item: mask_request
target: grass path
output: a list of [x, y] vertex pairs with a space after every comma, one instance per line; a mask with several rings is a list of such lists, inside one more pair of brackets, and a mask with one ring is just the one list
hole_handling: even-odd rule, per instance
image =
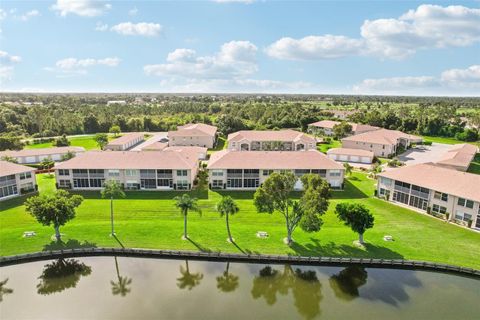
[[[361, 173], [354, 173], [347, 183], [346, 190], [333, 192], [333, 198], [328, 212], [323, 218], [325, 223], [319, 233], [306, 233], [298, 228], [294, 233], [295, 244], [290, 248], [282, 243], [285, 233], [284, 221], [279, 214], [270, 215], [257, 213], [252, 201], [253, 192], [227, 192], [237, 200], [241, 211], [231, 219], [231, 229], [237, 245], [228, 243], [224, 219], [219, 217], [214, 208], [222, 193], [209, 191], [191, 192], [199, 198], [203, 212], [201, 216], [195, 213], [189, 214], [189, 234], [192, 241], [182, 241], [183, 221], [171, 198], [180, 193], [170, 192], [128, 192], [127, 199], [115, 200], [115, 224], [119, 242], [110, 236], [109, 202], [99, 198], [99, 192], [84, 192], [85, 200], [78, 210], [77, 217], [61, 229], [66, 243], [63, 247], [97, 246], [145, 248], [219, 251], [324, 256], [395, 258], [426, 260], [447, 263], [480, 269], [480, 233], [473, 232], [383, 201], [372, 197], [374, 189], [374, 182]], [[60, 248], [51, 239], [53, 228], [42, 226], [26, 213], [21, 199], [14, 199], [0, 204], [0, 256]], [[367, 244], [366, 249], [360, 249], [351, 244], [358, 237], [334, 216], [334, 205], [342, 201], [349, 201], [362, 203], [372, 210], [375, 217], [375, 227], [365, 233]], [[41, 192], [52, 192], [54, 188], [54, 179], [41, 174], [38, 178]], [[257, 231], [266, 231], [270, 236], [266, 240], [255, 237]], [[22, 238], [23, 231], [36, 231], [37, 236], [30, 238]], [[396, 241], [386, 243], [383, 239], [383, 235], [392, 235]]]

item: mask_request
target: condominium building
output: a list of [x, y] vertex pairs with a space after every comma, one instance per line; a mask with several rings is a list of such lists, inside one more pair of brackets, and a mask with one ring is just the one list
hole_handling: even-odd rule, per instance
[[424, 163], [399, 168], [381, 173], [378, 176], [377, 192], [379, 196], [384, 198], [389, 201], [410, 207], [437, 215], [444, 215], [448, 214], [448, 219], [467, 225], [471, 223], [471, 228], [480, 229], [480, 175], [462, 172], [446, 168], [432, 163]]
[[216, 140], [217, 132], [217, 127], [205, 124], [199, 123], [195, 124], [188, 124], [178, 127], [176, 131], [168, 131], [169, 146], [196, 146], [209, 148], [213, 148], [215, 144]]
[[33, 168], [13, 163], [6, 161], [0, 161], [0, 201], [8, 199], [28, 193], [36, 191], [37, 188], [36, 183], [35, 172]]
[[[308, 127], [309, 132], [330, 136], [334, 135], [333, 127], [342, 123], [340, 121], [328, 120], [322, 120], [317, 122], [309, 124]], [[379, 127], [364, 124], [360, 124], [349, 122], [347, 123], [351, 125], [352, 129], [351, 135], [354, 135], [363, 133], [373, 131], [380, 129]]]
[[209, 182], [210, 188], [217, 189], [226, 189], [253, 190], [260, 186], [273, 172], [284, 172], [289, 171], [295, 174], [299, 179], [295, 185], [295, 189], [300, 190], [303, 188], [300, 178], [303, 174], [313, 173], [318, 174], [326, 180], [332, 188], [343, 188], [344, 172], [344, 167], [340, 164], [330, 159], [320, 152], [313, 150], [302, 152], [274, 151], [254, 151], [246, 152], [231, 150], [222, 150], [211, 155], [207, 168], [209, 172]]
[[55, 168], [57, 187], [71, 189], [102, 189], [106, 180], [116, 180], [124, 188], [130, 190], [190, 190], [199, 169], [197, 155], [191, 152], [171, 151], [147, 151], [111, 152], [91, 151], [70, 160], [57, 164]]
[[246, 151], [302, 151], [314, 149], [316, 148], [316, 141], [313, 137], [298, 131], [287, 129], [288, 130], [268, 131], [248, 131], [248, 130], [236, 132], [228, 135], [227, 141], [229, 150]]
[[120, 137], [111, 141], [106, 145], [105, 150], [118, 151], [126, 151], [130, 149], [144, 141], [144, 134], [139, 132], [133, 132], [129, 133], [126, 133]]
[[338, 148], [332, 148], [327, 151], [327, 155], [330, 159], [343, 162], [361, 163], [366, 164], [372, 164], [374, 157], [374, 153], [370, 151], [360, 149]]
[[412, 143], [420, 143], [424, 140], [420, 137], [404, 133], [396, 130], [379, 129], [377, 130], [371, 131], [347, 137], [342, 139], [342, 147], [352, 149], [360, 149], [373, 152], [375, 156], [382, 157], [387, 157], [396, 155], [400, 147], [406, 148], [410, 147]]
[[452, 146], [454, 147], [449, 150], [443, 155], [441, 159], [436, 162], [436, 164], [449, 168], [461, 171], [467, 171], [476, 154], [478, 151], [478, 147], [470, 144], [460, 144]]
[[19, 164], [36, 164], [47, 158], [48, 158], [54, 161], [60, 161], [69, 153], [76, 155], [85, 152], [85, 149], [82, 147], [73, 147], [70, 146], [66, 147], [58, 147], [46, 148], [30, 149], [26, 149], [15, 151], [4, 151], [0, 152], [0, 159], [3, 157], [11, 157], [16, 159]]

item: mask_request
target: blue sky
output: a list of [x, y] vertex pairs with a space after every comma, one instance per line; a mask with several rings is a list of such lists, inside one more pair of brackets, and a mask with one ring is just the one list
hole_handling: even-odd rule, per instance
[[441, 95], [480, 95], [480, 2], [352, 1], [256, 1], [252, 0], [184, 1], [90, 1], [86, 0], [30, 1], [4, 1], [0, 2], [0, 78], [2, 91], [94, 92], [240, 92]]

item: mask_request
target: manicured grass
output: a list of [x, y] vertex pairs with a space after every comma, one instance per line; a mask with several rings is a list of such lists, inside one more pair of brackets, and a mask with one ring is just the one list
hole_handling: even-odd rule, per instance
[[216, 148], [210, 149], [207, 152], [209, 155], [214, 152], [223, 150], [223, 149], [227, 148], [226, 138], [222, 137], [218, 137], [217, 139], [217, 143], [215, 147]]
[[[480, 234], [467, 230], [372, 197], [375, 188], [374, 182], [361, 173], [356, 172], [346, 181], [346, 191], [334, 191], [329, 211], [323, 216], [324, 224], [319, 233], [305, 233], [299, 227], [294, 233], [295, 242], [290, 248], [281, 242], [286, 235], [283, 217], [279, 214], [258, 214], [252, 202], [253, 192], [228, 192], [196, 191], [191, 193], [198, 198], [203, 214], [189, 213], [189, 234], [191, 241], [180, 240], [183, 230], [183, 220], [174, 204], [173, 197], [180, 194], [176, 192], [128, 192], [126, 199], [115, 200], [115, 224], [118, 240], [110, 236], [109, 201], [100, 199], [99, 192], [84, 192], [85, 201], [78, 209], [77, 217], [61, 229], [66, 244], [62, 247], [97, 246], [170, 249], [302, 255], [417, 259], [448, 263], [480, 269]], [[51, 241], [54, 228], [42, 226], [26, 213], [21, 198], [1, 203], [0, 218], [0, 255], [8, 255], [52, 249], [61, 247]], [[365, 249], [358, 248], [352, 243], [358, 236], [339, 221], [334, 213], [334, 206], [341, 201], [364, 203], [375, 215], [375, 227], [365, 233], [365, 238], [368, 243]], [[227, 235], [224, 220], [215, 211], [215, 204], [223, 194], [228, 194], [235, 198], [240, 207], [240, 212], [231, 218], [231, 228], [236, 244], [226, 242]], [[54, 180], [41, 174], [38, 178], [41, 193], [54, 191]], [[22, 238], [23, 231], [36, 231], [37, 236], [30, 238]], [[256, 231], [266, 231], [270, 236], [266, 239], [256, 238]], [[386, 243], [383, 239], [383, 235], [392, 235], [395, 241]]]
[[330, 143], [323, 143], [318, 146], [318, 150], [324, 153], [326, 153], [329, 149], [334, 148], [340, 148], [341, 146], [341, 141], [337, 140], [335, 140], [332, 138]]
[[[421, 136], [423, 137], [425, 141], [430, 141], [435, 143], [448, 144], [460, 144], [465, 143], [465, 141], [461, 141], [454, 138], [441, 137], [427, 136]], [[479, 146], [480, 144], [477, 140], [477, 142], [467, 142], [473, 144]]]
[[[98, 145], [97, 144], [94, 139], [94, 135], [87, 135], [83, 136], [80, 136], [70, 137], [67, 139], [71, 142], [71, 146], [73, 146], [84, 147], [86, 150], [99, 149]], [[53, 142], [48, 142], [50, 143], [32, 144], [27, 145], [26, 144], [25, 149], [27, 149], [46, 148], [53, 147]], [[113, 136], [109, 136], [109, 140], [111, 140], [115, 138]]]
[[474, 159], [470, 164], [469, 169], [468, 167], [468, 172], [478, 174], [480, 174], [480, 152], [478, 155], [477, 153]]

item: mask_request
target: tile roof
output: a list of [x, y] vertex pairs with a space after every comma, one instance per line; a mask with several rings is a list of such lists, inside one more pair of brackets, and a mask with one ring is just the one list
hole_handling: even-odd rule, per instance
[[178, 126], [176, 131], [169, 131], [168, 134], [170, 136], [215, 136], [217, 131], [217, 127], [201, 123], [196, 123], [198, 124], [187, 124], [182, 126]]
[[55, 165], [55, 169], [190, 169], [197, 166], [198, 161], [196, 156], [189, 152], [167, 151], [89, 151], [67, 161], [59, 163]]
[[148, 145], [147, 145], [140, 150], [147, 151], [159, 151], [163, 150], [168, 147], [168, 143], [164, 142], [159, 142], [159, 141], [152, 143]]
[[[369, 125], [365, 124], [360, 124], [356, 123], [348, 122], [352, 127], [352, 132], [363, 132], [372, 131], [380, 129], [379, 127]], [[334, 126], [341, 123], [340, 121], [328, 120], [322, 120], [317, 122], [309, 124], [309, 126], [313, 126], [321, 128], [333, 129]]]
[[130, 142], [139, 138], [140, 137], [144, 138], [144, 134], [139, 132], [133, 132], [129, 133], [126, 133], [120, 137], [113, 140], [109, 142], [107, 146], [118, 145], [124, 145]]
[[210, 169], [344, 169], [342, 165], [330, 159], [322, 153], [316, 150], [292, 152], [290, 151], [248, 151], [222, 150], [211, 155], [207, 168]]
[[414, 135], [407, 134], [397, 130], [381, 129], [367, 132], [347, 137], [342, 139], [342, 141], [362, 142], [376, 144], [397, 144], [397, 140], [401, 138], [405, 139], [416, 140], [422, 140], [422, 138]]
[[70, 151], [75, 153], [80, 152], [84, 152], [85, 150], [83, 147], [67, 146], [65, 147], [40, 148], [36, 149], [25, 149], [16, 151], [14, 150], [9, 150], [0, 152], [0, 157], [5, 156], [18, 157], [35, 156], [48, 155], [61, 154], [66, 153]]
[[332, 148], [327, 151], [327, 154], [347, 155], [357, 156], [370, 157], [374, 158], [374, 154], [373, 152], [361, 149], [341, 148]]
[[378, 176], [392, 179], [408, 183], [413, 184], [433, 190], [476, 201], [480, 201], [480, 175], [449, 169], [430, 163], [423, 163], [399, 168], [380, 173]]
[[444, 156], [438, 161], [436, 163], [441, 165], [445, 165], [460, 166], [466, 169], [468, 168], [475, 155], [478, 151], [478, 147], [470, 144], [456, 144], [453, 148], [446, 152]]
[[315, 144], [316, 140], [312, 137], [304, 133], [297, 131], [289, 129], [283, 130], [267, 130], [263, 131], [257, 130], [244, 130], [229, 134], [227, 140], [229, 142], [233, 142], [240, 141], [244, 139], [251, 141], [285, 141], [283, 142], [295, 141], [302, 140], [300, 139], [310, 140], [310, 142]]
[[0, 176], [4, 176], [21, 173], [26, 172], [33, 171], [36, 170], [30, 167], [17, 164], [6, 161], [1, 161], [0, 159]]

